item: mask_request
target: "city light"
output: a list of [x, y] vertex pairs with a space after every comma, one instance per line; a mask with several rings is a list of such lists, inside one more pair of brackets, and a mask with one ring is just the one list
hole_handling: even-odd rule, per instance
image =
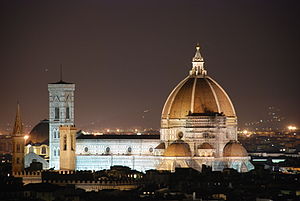
[[298, 128], [295, 126], [291, 126], [291, 125], [287, 127], [289, 131], [294, 131]]
[[243, 130], [243, 134], [246, 134], [244, 135], [248, 134], [248, 131], [247, 130]]
[[24, 138], [25, 142], [29, 137], [29, 135], [25, 135]]

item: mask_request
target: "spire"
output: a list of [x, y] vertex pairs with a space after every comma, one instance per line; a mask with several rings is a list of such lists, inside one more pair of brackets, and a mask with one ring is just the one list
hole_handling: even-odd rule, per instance
[[206, 75], [207, 73], [207, 72], [204, 68], [204, 60], [202, 56], [201, 55], [200, 50], [200, 46], [198, 43], [196, 46], [196, 51], [195, 55], [192, 60], [192, 69], [190, 71], [190, 75]]
[[200, 51], [200, 47], [199, 42], [196, 46], [196, 51], [195, 55], [192, 60], [194, 62], [203, 62], [203, 57], [201, 55]]
[[13, 134], [17, 134], [18, 135], [23, 134], [23, 127], [21, 119], [20, 111], [20, 107], [18, 102], [17, 104], [17, 108], [15, 122], [13, 130]]

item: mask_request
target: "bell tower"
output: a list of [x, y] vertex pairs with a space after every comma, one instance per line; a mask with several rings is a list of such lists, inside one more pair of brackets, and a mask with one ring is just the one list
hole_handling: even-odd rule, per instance
[[75, 155], [76, 147], [76, 130], [75, 126], [60, 126], [59, 130], [60, 132], [60, 170], [75, 170], [76, 166], [76, 159]]
[[53, 83], [48, 84], [49, 98], [49, 143], [50, 151], [49, 158], [50, 156], [49, 163], [49, 167], [58, 170], [60, 167], [59, 160], [60, 154], [60, 126], [74, 126], [74, 98], [75, 84], [66, 82], [61, 79], [59, 82]]
[[12, 172], [19, 172], [24, 170], [24, 150], [25, 142], [23, 130], [23, 127], [21, 119], [20, 109], [19, 102], [17, 105], [17, 110], [16, 115], [15, 122], [12, 135], [13, 146], [12, 163]]

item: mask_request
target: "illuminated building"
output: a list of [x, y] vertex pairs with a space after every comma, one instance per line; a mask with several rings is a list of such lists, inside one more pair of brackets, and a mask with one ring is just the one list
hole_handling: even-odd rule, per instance
[[250, 171], [253, 167], [245, 149], [237, 140], [237, 117], [232, 102], [223, 88], [208, 75], [204, 67], [204, 60], [200, 53], [200, 47], [197, 46], [195, 55], [192, 61], [192, 68], [188, 76], [176, 86], [169, 96], [163, 108], [161, 119], [161, 135], [129, 135], [118, 133], [118, 135], [108, 134], [97, 135], [80, 133], [75, 137], [74, 112], [74, 98], [75, 84], [65, 82], [61, 80], [55, 83], [48, 84], [49, 98], [49, 158], [49, 168], [69, 170], [95, 170], [108, 169], [114, 165], [122, 165], [141, 171], [150, 169], [173, 170], [177, 167], [191, 167], [201, 172], [202, 165], [211, 166], [213, 170], [222, 170], [228, 167], [236, 169], [240, 172]]

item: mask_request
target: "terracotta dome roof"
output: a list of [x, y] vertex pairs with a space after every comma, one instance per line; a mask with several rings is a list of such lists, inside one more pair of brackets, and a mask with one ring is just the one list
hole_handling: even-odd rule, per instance
[[49, 121], [45, 119], [45, 120], [40, 121], [31, 131], [29, 135], [29, 137], [28, 141], [34, 143], [48, 143], [49, 135]]
[[164, 156], [171, 157], [190, 157], [191, 155], [191, 151], [189, 145], [182, 140], [177, 140], [175, 141], [167, 147], [166, 152], [165, 150]]
[[211, 145], [208, 143], [203, 143], [197, 148], [200, 149], [213, 149], [212, 145]]
[[223, 150], [223, 156], [226, 157], [247, 157], [248, 155], [247, 151], [246, 150], [239, 142], [235, 141], [232, 141], [228, 142], [225, 146]]
[[236, 116], [234, 108], [232, 103], [229, 97], [226, 93], [218, 83], [208, 76], [204, 75], [194, 75], [192, 74], [179, 83], [171, 93], [168, 98], [164, 106], [162, 113], [162, 118], [185, 118], [190, 113], [198, 114], [201, 113], [222, 113], [226, 116], [230, 116], [234, 117]]

